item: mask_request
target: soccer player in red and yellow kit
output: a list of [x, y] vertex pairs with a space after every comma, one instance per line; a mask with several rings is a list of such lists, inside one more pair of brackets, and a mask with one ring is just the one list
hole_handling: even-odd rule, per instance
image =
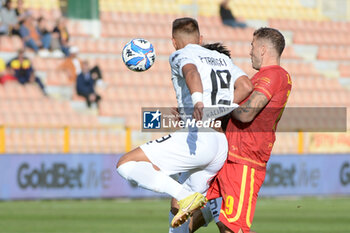
[[254, 32], [251, 53], [252, 67], [260, 72], [255, 74], [251, 80], [254, 86], [254, 89], [250, 96], [235, 110], [231, 114], [231, 118], [227, 126], [226, 135], [229, 145], [229, 149], [227, 161], [212, 182], [207, 194], [207, 199], [212, 199], [222, 197], [222, 203], [218, 225], [220, 232], [249, 233], [253, 218], [259, 190], [265, 178], [266, 168], [275, 139], [275, 132], [290, 93], [292, 84], [290, 76], [280, 65], [280, 57], [285, 46], [285, 41], [283, 36], [278, 30], [271, 28], [260, 28]]

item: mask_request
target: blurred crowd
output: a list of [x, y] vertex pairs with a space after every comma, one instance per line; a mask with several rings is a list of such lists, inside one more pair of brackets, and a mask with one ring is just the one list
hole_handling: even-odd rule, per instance
[[26, 54], [26, 52], [31, 52], [41, 57], [65, 58], [63, 61], [58, 61], [57, 69], [65, 72], [70, 82], [74, 87], [75, 93], [85, 99], [88, 107], [91, 107], [93, 103], [98, 104], [101, 98], [94, 89], [102, 80], [102, 73], [98, 66], [90, 67], [87, 61], [84, 61], [78, 58], [78, 48], [69, 44], [70, 36], [67, 27], [67, 20], [63, 17], [58, 18], [54, 26], [50, 28], [47, 24], [47, 20], [43, 17], [35, 18], [30, 10], [25, 9], [23, 0], [18, 0], [15, 8], [12, 0], [0, 0], [0, 36], [18, 36], [23, 43], [16, 56], [8, 61], [4, 61], [0, 56], [0, 84], [4, 84], [8, 82], [18, 82], [23, 85], [30, 84], [35, 84], [39, 86], [44, 95], [48, 95], [43, 81], [36, 74], [31, 59]]
[[240, 21], [234, 16], [232, 11], [229, 6], [230, 0], [224, 0], [220, 3], [219, 7], [219, 11], [222, 22], [224, 25], [232, 27], [244, 28], [248, 26], [247, 25], [245, 22]]
[[36, 76], [30, 59], [26, 57], [23, 49], [20, 49], [17, 54], [17, 56], [13, 58], [6, 64], [5, 63], [1, 58], [0, 61], [0, 84], [4, 84], [8, 82], [18, 82], [23, 85], [31, 83], [35, 83], [40, 87], [44, 94], [45, 96], [46, 94], [45, 87], [41, 79]]
[[35, 18], [30, 10], [24, 8], [23, 0], [18, 0], [16, 9], [15, 7], [14, 9], [12, 0], [6, 0], [0, 8], [0, 35], [19, 36], [23, 42], [24, 46], [45, 57], [50, 55], [58, 57], [69, 56], [69, 35], [66, 23], [66, 19], [62, 17], [57, 20], [55, 25], [52, 29], [48, 27], [46, 21], [43, 17]]
[[[70, 35], [67, 26], [67, 20], [63, 17], [58, 18], [55, 23], [46, 19], [42, 15], [36, 18], [31, 10], [25, 8], [24, 0], [18, 0], [14, 2], [11, 0], [0, 0], [0, 37], [4, 36], [19, 37], [22, 42], [21, 49], [17, 50], [17, 55], [7, 61], [0, 59], [0, 84], [11, 82], [18, 82], [23, 85], [32, 84], [38, 85], [41, 89], [44, 95], [47, 95], [44, 81], [36, 75], [34, 67], [30, 58], [31, 56], [26, 56], [26, 53], [31, 52], [34, 56], [60, 58], [64, 58], [63, 60], [57, 59], [57, 71], [64, 71], [69, 81], [75, 90], [75, 94], [84, 98], [88, 107], [91, 107], [94, 103], [98, 107], [101, 97], [96, 90], [100, 86], [104, 86], [102, 79], [102, 73], [98, 66], [91, 65], [86, 61], [80, 59], [78, 55], [79, 49], [70, 44]], [[219, 6], [219, 10], [222, 21], [224, 25], [243, 28], [248, 25], [238, 20], [233, 14], [229, 6], [230, 0], [222, 0]]]

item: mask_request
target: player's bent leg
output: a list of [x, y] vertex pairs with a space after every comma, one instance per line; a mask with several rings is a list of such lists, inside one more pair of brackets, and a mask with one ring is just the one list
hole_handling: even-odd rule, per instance
[[176, 199], [174, 198], [172, 198], [171, 201], [171, 208], [170, 212], [174, 215], [176, 215], [179, 209], [179, 206]]
[[[222, 206], [219, 218], [222, 224], [231, 229], [234, 233], [243, 232], [249, 232], [254, 216], [255, 208], [259, 190], [264, 180], [265, 174], [265, 169], [260, 170], [249, 166], [228, 161], [221, 170], [218, 178], [221, 184], [226, 184], [221, 186]], [[221, 232], [231, 232], [220, 227]]]
[[[151, 163], [151, 162], [143, 151], [139, 147], [123, 155], [119, 160], [117, 164], [117, 168], [123, 164], [127, 162], [134, 161], [138, 162], [139, 161], [143, 161]], [[156, 170], [158, 170], [160, 169], [155, 166], [154, 166]]]
[[[171, 223], [174, 217], [178, 212], [179, 207], [178, 202], [176, 199], [172, 198], [171, 201], [171, 208], [169, 214], [169, 233], [190, 233], [189, 228], [190, 223], [191, 225], [191, 221], [187, 221], [178, 227], [177, 228], [173, 228], [171, 225]], [[179, 183], [184, 184], [192, 173], [190, 172], [182, 172], [178, 174], [177, 175], [172, 177], [177, 180]], [[187, 185], [185, 184], [184, 186], [191, 190]], [[193, 191], [198, 191], [196, 190], [192, 190]]]
[[[190, 189], [194, 189], [196, 191], [200, 190], [204, 188], [204, 192], [208, 192], [207, 196], [211, 199], [204, 208], [195, 211], [191, 219], [190, 228], [190, 232], [194, 232], [202, 226], [206, 226], [214, 219], [217, 223], [219, 220], [219, 215], [221, 207], [222, 199], [220, 196], [219, 186], [220, 187], [218, 179], [212, 177], [213, 175], [213, 171], [217, 166], [219, 167], [215, 169], [220, 169], [221, 167], [220, 161], [217, 165], [211, 166], [211, 170], [210, 168], [208, 172], [204, 170], [194, 173], [186, 180], [184, 185], [188, 186]], [[207, 191], [207, 187], [209, 183], [212, 183], [210, 187]], [[213, 179], [211, 182], [208, 182], [209, 179]], [[206, 181], [203, 183], [202, 181]]]
[[190, 233], [189, 231], [189, 227], [190, 221], [187, 221], [185, 222], [180, 226], [176, 228], [173, 228], [171, 225], [171, 223], [175, 215], [177, 214], [178, 210], [177, 200], [173, 198], [171, 201], [171, 209], [169, 213], [169, 233]]
[[[178, 227], [187, 221], [187, 220], [196, 210], [201, 208], [206, 204], [207, 200], [202, 193], [205, 193], [208, 187], [207, 188], [206, 180], [209, 179], [208, 174], [204, 171], [197, 171], [197, 172], [190, 174], [183, 185], [188, 190], [192, 190], [197, 192], [191, 196], [179, 201], [177, 204], [172, 203], [173, 211], [176, 207], [178, 210], [177, 214], [174, 217], [171, 223], [171, 227], [175, 228]], [[189, 229], [185, 229], [186, 231]]]
[[190, 229], [190, 233], [194, 232], [203, 226], [208, 226], [213, 219], [216, 223], [219, 222], [219, 217], [221, 206], [222, 198], [220, 197], [221, 198], [217, 198], [209, 200], [206, 206], [203, 208], [194, 212], [192, 218], [191, 217]]
[[158, 169], [149, 161], [147, 157], [140, 148], [138, 148], [124, 155], [117, 165], [117, 170], [120, 175], [127, 180], [136, 183], [141, 187], [157, 192], [166, 193], [179, 200], [183, 199], [189, 196], [194, 193], [188, 190], [176, 181], [163, 172]]
[[178, 202], [179, 207], [179, 211], [178, 212], [174, 217], [171, 223], [171, 226], [175, 228], [186, 222], [188, 218], [192, 215], [195, 210], [199, 209], [205, 205], [207, 201], [207, 200], [203, 194], [197, 192], [183, 199]]
[[201, 209], [197, 210], [193, 213], [192, 218], [190, 220], [189, 228], [189, 232], [192, 233], [198, 230], [200, 227], [205, 226], [209, 224], [209, 221], [208, 223], [203, 215], [203, 210], [208, 208], [209, 205], [207, 205], [207, 206]]
[[[204, 225], [207, 226], [212, 219], [213, 219], [211, 213], [209, 204], [208, 206], [207, 204], [204, 208], [198, 209], [194, 211], [192, 216], [189, 221], [186, 222], [180, 226], [176, 228], [174, 228], [170, 226], [169, 231], [169, 233], [192, 233], [194, 232]], [[170, 225], [174, 217], [177, 213], [179, 208], [176, 200], [172, 198], [171, 203], [171, 209], [169, 215], [169, 223]], [[207, 217], [203, 217], [203, 215], [205, 216]]]
[[[212, 178], [221, 167], [221, 162], [216, 165], [216, 161], [215, 164], [211, 164], [206, 167], [210, 167], [210, 169], [204, 168], [204, 170], [200, 170], [191, 174], [185, 181], [184, 186], [191, 190], [204, 194], [206, 193], [209, 187], [208, 181]], [[199, 218], [203, 215], [198, 212], [195, 216], [192, 226], [193, 226], [192, 230], [197, 230], [201, 226], [205, 224], [205, 219], [209, 222], [211, 221], [212, 217], [211, 211], [209, 206], [201, 209], [201, 211], [205, 210], [209, 213], [205, 214], [205, 218]], [[179, 212], [174, 218], [171, 225], [174, 227], [176, 227], [180, 225], [188, 219], [186, 218], [196, 212], [192, 211], [185, 215], [181, 215], [181, 205], [179, 208]], [[180, 215], [179, 221], [175, 218]], [[219, 209], [220, 210], [221, 203], [220, 201]], [[204, 200], [207, 202], [207, 199]], [[179, 206], [181, 202], [180, 200]]]

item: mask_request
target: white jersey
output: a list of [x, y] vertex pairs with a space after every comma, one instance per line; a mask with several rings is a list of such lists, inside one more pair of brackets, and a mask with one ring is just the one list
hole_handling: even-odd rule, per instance
[[201, 77], [203, 88], [203, 99], [204, 107], [223, 106], [230, 106], [233, 101], [234, 83], [241, 75], [246, 75], [238, 66], [234, 65], [230, 58], [224, 54], [216, 51], [207, 49], [199, 45], [193, 44], [189, 44], [185, 48], [178, 50], [171, 55], [169, 59], [171, 69], [172, 79], [176, 95], [177, 102], [179, 107], [193, 107], [190, 91], [189, 91], [184, 77], [182, 73], [182, 67], [187, 64], [194, 64], [196, 67]]
[[[228, 151], [228, 144], [225, 134], [209, 127], [206, 132], [199, 131], [196, 127], [187, 127], [179, 130], [171, 134], [145, 144], [140, 147], [150, 161], [164, 173], [170, 175], [181, 173], [188, 173], [189, 177], [184, 182], [184, 188], [191, 191], [205, 194], [209, 186], [208, 180], [214, 176], [221, 168], [226, 160]], [[234, 106], [233, 101], [233, 91], [234, 83], [238, 77], [246, 74], [231, 62], [229, 57], [218, 52], [206, 49], [198, 45], [189, 44], [184, 48], [173, 53], [170, 58], [170, 62], [172, 70], [172, 79], [174, 86], [179, 107], [185, 109], [186, 117], [191, 117], [186, 109], [194, 110], [191, 96], [182, 73], [182, 66], [190, 63], [196, 65], [197, 69], [200, 74], [203, 88], [203, 100], [205, 108], [203, 112], [205, 117], [205, 110], [207, 107], [220, 106]], [[209, 118], [211, 119], [216, 118], [217, 114]]]
[[[234, 82], [241, 76], [246, 75], [240, 68], [233, 64], [232, 60], [226, 55], [213, 50], [210, 50], [196, 44], [190, 44], [182, 49], [176, 51], [170, 56], [169, 60], [171, 67], [173, 87], [174, 87], [179, 108], [193, 108], [192, 98], [184, 77], [182, 71], [183, 66], [187, 64], [193, 64], [196, 66], [201, 78], [203, 89], [203, 99], [204, 107], [232, 107], [237, 105], [233, 103], [234, 91]], [[214, 118], [225, 115], [226, 114], [221, 114]]]

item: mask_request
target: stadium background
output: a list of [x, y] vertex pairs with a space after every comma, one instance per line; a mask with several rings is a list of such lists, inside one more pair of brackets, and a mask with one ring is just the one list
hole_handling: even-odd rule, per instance
[[[50, 28], [61, 15], [68, 16], [68, 28], [70, 35], [70, 44], [79, 47], [79, 58], [100, 66], [105, 84], [101, 90], [102, 100], [100, 108], [86, 109], [84, 100], [75, 94], [74, 83], [70, 83], [65, 73], [57, 68], [64, 58], [41, 57], [27, 50], [27, 54], [31, 59], [37, 74], [47, 86], [48, 97], [44, 97], [36, 86], [11, 83], [0, 85], [0, 166], [1, 183], [0, 199], [6, 200], [17, 199], [79, 198], [122, 197], [128, 196], [141, 197], [157, 197], [154, 193], [137, 189], [120, 180], [114, 169], [114, 165], [119, 155], [144, 142], [163, 135], [141, 132], [141, 106], [167, 107], [176, 105], [175, 97], [170, 78], [169, 55], [174, 51], [170, 40], [172, 19], [185, 15], [197, 18], [205, 42], [222, 42], [230, 48], [234, 62], [251, 76], [255, 73], [250, 64], [249, 50], [253, 31], [260, 26], [270, 26], [279, 29], [286, 37], [287, 46], [282, 57], [282, 64], [293, 78], [293, 89], [286, 107], [347, 107], [347, 124], [349, 129], [350, 85], [350, 0], [233, 0], [229, 3], [234, 14], [248, 24], [246, 29], [232, 28], [223, 25], [218, 14], [219, 0], [140, 0], [136, 1], [122, 0], [24, 0], [25, 5], [36, 17], [44, 16]], [[271, 164], [276, 165], [270, 170], [269, 181], [265, 192], [266, 196], [301, 195], [350, 195], [350, 132], [277, 132]], [[121, 51], [125, 43], [136, 37], [146, 38], [154, 45], [157, 55], [155, 64], [149, 71], [138, 73], [128, 71], [121, 59]], [[87, 184], [79, 185], [79, 180], [73, 180], [62, 186], [54, 185], [54, 174], [49, 179], [49, 185], [40, 183], [40, 174], [52, 172], [58, 163], [66, 166], [63, 170], [78, 174], [80, 167]], [[22, 43], [19, 37], [0, 36], [0, 57], [7, 60], [15, 56]], [[32, 185], [23, 188], [26, 178], [19, 178], [19, 169], [25, 162], [31, 171]]]

